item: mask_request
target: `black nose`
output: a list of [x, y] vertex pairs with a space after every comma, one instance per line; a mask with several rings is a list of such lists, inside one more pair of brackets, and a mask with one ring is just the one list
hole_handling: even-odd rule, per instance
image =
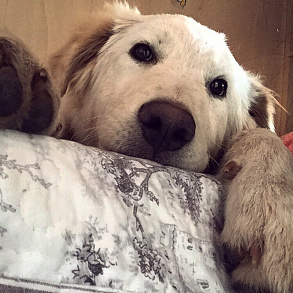
[[153, 146], [155, 152], [167, 150], [170, 151], [175, 151], [180, 149], [190, 142], [194, 138], [196, 125], [191, 114], [185, 110], [173, 104], [162, 101], [152, 101], [142, 105], [138, 113], [138, 117], [143, 135], [147, 142]]

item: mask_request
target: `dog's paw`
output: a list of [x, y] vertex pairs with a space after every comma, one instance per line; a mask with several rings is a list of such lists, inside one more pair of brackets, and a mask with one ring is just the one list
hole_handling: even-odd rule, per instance
[[58, 118], [59, 102], [59, 94], [52, 83], [49, 75], [46, 69], [42, 68], [21, 42], [5, 37], [0, 37], [0, 128], [5, 129], [13, 129], [31, 133], [39, 133], [51, 135], [56, 131], [60, 129]]
[[54, 105], [52, 97], [50, 93], [50, 83], [47, 71], [43, 68], [34, 73], [31, 83], [31, 105], [28, 112], [27, 117], [23, 121], [21, 129], [25, 132], [37, 133], [38, 132], [48, 128], [52, 122], [54, 118]]
[[[261, 207], [257, 205], [258, 199], [254, 199], [249, 190], [239, 189], [239, 178], [238, 174], [242, 169], [242, 165], [237, 160], [233, 159], [234, 160], [228, 160], [222, 168], [218, 178], [222, 181], [228, 182], [227, 196], [225, 202], [225, 224], [221, 236], [222, 241], [233, 254], [237, 254], [239, 259], [249, 256], [253, 257], [253, 262], [257, 261], [259, 254], [255, 252], [261, 250], [261, 241], [262, 243], [264, 221], [265, 221]], [[247, 191], [247, 195], [243, 194]], [[237, 176], [236, 180], [233, 179]]]
[[220, 170], [218, 177], [222, 182], [226, 191], [225, 202], [225, 220], [221, 238], [224, 245], [227, 249], [228, 258], [234, 283], [262, 290], [278, 293], [293, 292], [293, 263], [292, 259], [293, 247], [293, 233], [291, 219], [293, 211], [293, 159], [291, 154], [284, 146], [281, 140], [273, 133], [268, 130], [256, 129], [245, 132], [238, 136], [231, 148], [226, 154], [223, 162], [226, 162]]
[[[12, 115], [19, 110], [20, 106], [21, 107], [23, 91], [22, 85], [17, 74], [16, 70], [11, 66], [5, 64], [1, 64], [1, 55], [0, 59], [0, 117], [6, 117]], [[1, 50], [0, 53], [1, 54]]]

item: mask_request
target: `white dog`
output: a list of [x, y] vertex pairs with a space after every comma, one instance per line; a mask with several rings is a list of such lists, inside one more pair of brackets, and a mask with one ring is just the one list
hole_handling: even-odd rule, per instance
[[[211, 163], [218, 161], [223, 150], [234, 134], [242, 130], [258, 127], [267, 128], [274, 131], [273, 119], [275, 102], [272, 92], [262, 85], [258, 77], [246, 71], [236, 62], [225, 41], [225, 36], [201, 25], [191, 18], [180, 15], [141, 15], [137, 9], [133, 9], [124, 3], [106, 5], [105, 10], [76, 30], [66, 44], [50, 59], [49, 72], [39, 66], [20, 43], [4, 38], [0, 38], [0, 86], [0, 111], [0, 127], [52, 135], [73, 140], [102, 149], [137, 157], [149, 159], [164, 164], [200, 172], [211, 172]], [[16, 98], [23, 92], [22, 99]], [[59, 104], [58, 96], [62, 96]]]
[[118, 3], [106, 6], [105, 12], [84, 24], [58, 52], [52, 56], [50, 67], [53, 78], [58, 84], [62, 92], [61, 115], [64, 137], [86, 144], [132, 156], [149, 159], [164, 164], [201, 172], [206, 170], [210, 162], [217, 158], [222, 147], [237, 131], [258, 126], [273, 129], [274, 99], [270, 91], [261, 84], [257, 77], [245, 71], [235, 60], [226, 44], [224, 35], [211, 30], [188, 17], [180, 15], [141, 15], [137, 9], [132, 9], [126, 4]]

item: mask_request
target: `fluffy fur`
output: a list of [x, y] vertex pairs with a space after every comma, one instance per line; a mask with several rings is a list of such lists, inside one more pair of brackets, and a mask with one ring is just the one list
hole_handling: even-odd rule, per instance
[[[72, 35], [70, 40], [52, 57], [50, 64], [51, 73], [64, 94], [61, 105], [61, 116], [65, 120], [64, 131], [67, 138], [103, 149], [153, 160], [164, 164], [197, 171], [205, 171], [210, 161], [217, 158], [222, 147], [237, 131], [257, 126], [273, 128], [274, 100], [270, 91], [261, 84], [257, 77], [245, 71], [235, 60], [226, 44], [224, 35], [211, 30], [188, 17], [180, 15], [140, 15], [137, 9], [130, 9], [127, 4], [116, 3], [107, 6], [105, 11], [83, 25]], [[178, 151], [156, 151], [145, 141], [137, 118], [139, 110], [146, 102], [162, 100], [186, 109], [193, 116], [196, 126], [195, 138]], [[134, 45], [141, 42], [150, 44], [157, 55], [158, 61], [154, 64], [142, 64], [132, 59], [129, 52]], [[208, 83], [220, 75], [228, 81], [227, 97], [221, 99], [213, 97], [208, 90]]]
[[232, 141], [231, 147], [225, 155], [219, 177], [226, 187], [225, 214], [225, 223], [221, 238], [231, 252], [239, 256], [240, 263], [233, 273], [234, 282], [244, 284], [261, 289], [267, 289], [271, 292], [282, 293], [288, 293], [293, 291], [293, 264], [292, 260], [293, 246], [292, 212], [293, 208], [293, 157], [277, 135], [264, 128], [240, 132]]
[[[124, 2], [105, 5], [105, 10], [83, 24], [76, 30], [62, 48], [52, 56], [48, 72], [43, 68], [46, 78], [40, 76], [37, 88], [34, 82], [41, 68], [21, 43], [4, 37], [0, 38], [0, 80], [5, 86], [0, 88], [0, 104], [2, 108], [9, 101], [10, 107], [16, 111], [5, 116], [0, 114], [0, 127], [45, 134], [66, 138], [103, 149], [152, 160], [164, 164], [200, 172], [206, 171], [210, 163], [218, 159], [223, 147], [235, 133], [241, 130], [258, 126], [273, 129], [274, 99], [270, 90], [263, 86], [257, 77], [244, 70], [234, 59], [225, 41], [225, 36], [201, 25], [191, 18], [180, 15], [141, 15], [137, 9], [131, 8]], [[169, 135], [159, 137], [155, 148], [145, 138], [138, 116], [143, 106], [150, 102], [167, 108], [163, 112], [165, 127]], [[155, 62], [145, 63], [134, 60], [130, 54], [132, 47], [139, 43], [149, 44], [156, 56]], [[228, 85], [227, 92], [223, 97], [213, 96], [208, 85], [217, 78], [224, 78]], [[169, 124], [177, 124], [177, 117], [172, 118], [174, 108], [176, 114], [191, 117], [194, 122], [185, 124], [183, 131], [177, 135], [177, 130], [168, 131]], [[184, 141], [184, 145], [169, 147], [165, 137], [174, 135], [176, 140]], [[22, 85], [21, 105], [11, 102], [16, 95], [15, 84], [20, 90], [19, 81]], [[7, 88], [7, 69], [14, 79], [11, 88]], [[53, 83], [48, 75], [52, 73]], [[61, 100], [59, 109], [59, 98], [61, 94]], [[190, 125], [195, 127], [190, 130]]]
[[[0, 38], [0, 109], [10, 102], [8, 110], [0, 112], [0, 127], [45, 134], [73, 140], [102, 149], [152, 160], [163, 164], [200, 172], [207, 171], [211, 162], [219, 159], [224, 148], [237, 132], [258, 127], [274, 130], [273, 119], [275, 101], [271, 91], [262, 85], [258, 77], [244, 70], [235, 60], [226, 43], [225, 36], [201, 25], [191, 18], [180, 15], [141, 15], [138, 10], [122, 2], [106, 6], [105, 10], [83, 24], [73, 32], [70, 38], [51, 58], [48, 72], [38, 64], [22, 44], [6, 37]], [[225, 228], [223, 232], [223, 240], [234, 250], [245, 250], [245, 260], [234, 273], [234, 280], [259, 286], [266, 284], [278, 292], [283, 288], [288, 291], [292, 283], [291, 278], [292, 266], [288, 261], [292, 251], [292, 240], [289, 228], [289, 210], [292, 206], [292, 166], [288, 164], [289, 156], [271, 131], [255, 130], [250, 136], [245, 132], [238, 136], [225, 160], [234, 160], [238, 155], [242, 169], [235, 162], [226, 166], [229, 179], [228, 191]], [[132, 51], [135, 46], [143, 43], [150, 47], [155, 57], [146, 63], [133, 58]], [[227, 82], [227, 92], [223, 95], [215, 95], [209, 86], [219, 77]], [[153, 136], [153, 129], [163, 131], [163, 135]], [[20, 92], [21, 99], [11, 102]], [[152, 146], [152, 137], [159, 140]], [[155, 119], [147, 120], [154, 114]], [[265, 160], [270, 159], [270, 166]]]

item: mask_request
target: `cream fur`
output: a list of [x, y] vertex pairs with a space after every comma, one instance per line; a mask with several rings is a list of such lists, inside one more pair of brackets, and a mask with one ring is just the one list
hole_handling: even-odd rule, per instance
[[[244, 70], [235, 60], [226, 43], [225, 36], [210, 29], [185, 16], [179, 15], [141, 15], [138, 10], [125, 3], [105, 4], [105, 9], [85, 22], [73, 32], [70, 38], [52, 57], [49, 65], [50, 71], [44, 75], [45, 69], [40, 67], [19, 42], [3, 38], [0, 50], [0, 66], [9, 60], [17, 72], [24, 89], [22, 109], [9, 117], [0, 117], [0, 128], [22, 129], [23, 120], [32, 118], [27, 114], [35, 103], [31, 87], [36, 71], [43, 79], [35, 91], [52, 100], [53, 116], [51, 124], [37, 133], [70, 139], [105, 150], [148, 159], [164, 164], [200, 172], [206, 171], [210, 161], [218, 160], [222, 152], [235, 134], [242, 130], [260, 127], [271, 129], [244, 131], [237, 137], [224, 159], [224, 166], [218, 177], [224, 179], [227, 189], [226, 209], [225, 213], [226, 221], [222, 236], [223, 242], [244, 259], [233, 275], [234, 281], [258, 287], [267, 287], [275, 292], [292, 292], [292, 267], [291, 256], [293, 240], [291, 221], [293, 179], [292, 158], [274, 133], [273, 119], [275, 102], [272, 92], [263, 85], [258, 77]], [[190, 113], [196, 125], [195, 137], [179, 150], [154, 152], [152, 147], [144, 137], [138, 119], [139, 109], [148, 102], [161, 100], [177, 106]], [[134, 60], [129, 53], [134, 45], [142, 42], [150, 44], [158, 57], [156, 64], [142, 64]], [[210, 95], [208, 83], [218, 77], [224, 77], [228, 84], [227, 96], [220, 98]], [[8, 49], [2, 50], [8, 42]], [[50, 73], [54, 82], [51, 83]]]
[[[231, 147], [225, 155], [219, 178], [223, 180], [227, 190], [227, 196], [225, 204], [225, 225], [221, 236], [223, 241], [231, 251], [239, 255], [242, 260], [240, 264], [233, 273], [234, 281], [255, 287], [268, 289], [272, 292], [281, 293], [293, 292], [293, 262], [292, 258], [293, 246], [292, 212], [293, 208], [293, 157], [276, 134], [266, 129], [254, 129], [256, 130], [243, 131], [234, 138]], [[235, 168], [238, 168], [233, 176], [229, 176], [234, 172]], [[232, 166], [231, 162], [237, 164]]]
[[[61, 115], [65, 120], [66, 137], [86, 144], [132, 156], [140, 157], [157, 161], [163, 164], [201, 172], [205, 170], [210, 160], [217, 158], [219, 152], [233, 134], [245, 128], [255, 127], [256, 123], [249, 114], [249, 107], [256, 102], [259, 95], [264, 95], [272, 107], [268, 123], [273, 131], [273, 99], [268, 90], [251, 74], [245, 71], [235, 60], [226, 44], [224, 35], [211, 30], [188, 17], [180, 15], [140, 15], [137, 9], [130, 9], [128, 4], [117, 3], [106, 7], [105, 12], [101, 12], [97, 17], [87, 21], [56, 54], [52, 56], [50, 67], [53, 77], [65, 93], [61, 105]], [[178, 151], [165, 151], [154, 155], [152, 149], [143, 138], [137, 120], [138, 111], [143, 103], [161, 98], [173, 103], [178, 104], [190, 112], [196, 123], [195, 139]], [[142, 66], [129, 57], [129, 49], [138, 42], [147, 42], [153, 46], [161, 58], [155, 66]], [[228, 82], [228, 90], [227, 97], [221, 100], [210, 96], [206, 87], [207, 81], [224, 75]], [[94, 43], [94, 39], [98, 44], [95, 48], [95, 57], [88, 58], [90, 62], [76, 61], [82, 54], [91, 56], [93, 49], [88, 49], [88, 42]], [[267, 112], [269, 107], [265, 106], [262, 111]], [[108, 33], [108, 38], [101, 40]], [[69, 69], [70, 75], [65, 76]]]

